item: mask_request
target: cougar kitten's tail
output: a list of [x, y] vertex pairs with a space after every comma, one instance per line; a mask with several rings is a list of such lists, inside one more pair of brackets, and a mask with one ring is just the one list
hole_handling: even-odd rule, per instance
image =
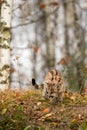
[[32, 81], [32, 85], [33, 85], [35, 89], [38, 89], [38, 85], [36, 83], [35, 79], [33, 77]]

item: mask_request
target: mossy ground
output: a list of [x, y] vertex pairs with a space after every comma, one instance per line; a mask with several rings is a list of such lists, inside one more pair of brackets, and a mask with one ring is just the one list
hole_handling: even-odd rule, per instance
[[0, 130], [87, 130], [87, 95], [82, 95], [75, 93], [74, 94], [65, 92], [65, 96], [63, 101], [62, 103], [58, 103], [54, 105], [50, 104], [48, 100], [46, 100], [41, 96], [41, 92], [37, 90], [18, 91], [7, 90], [3, 92], [0, 92]]

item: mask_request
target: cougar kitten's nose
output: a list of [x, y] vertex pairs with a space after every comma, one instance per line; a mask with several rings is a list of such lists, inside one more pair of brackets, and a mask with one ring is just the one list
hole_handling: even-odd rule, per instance
[[50, 94], [49, 98], [53, 98], [55, 96], [51, 95]]

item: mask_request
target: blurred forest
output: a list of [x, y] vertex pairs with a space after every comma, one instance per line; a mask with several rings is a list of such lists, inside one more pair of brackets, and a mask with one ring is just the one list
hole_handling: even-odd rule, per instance
[[[0, 90], [6, 90], [4, 91], [0, 91], [0, 130], [87, 130], [87, 0], [0, 0]], [[43, 83], [45, 75], [49, 71], [54, 68], [61, 72], [61, 74], [64, 78], [66, 91], [61, 91], [61, 83], [57, 85], [53, 82], [48, 84], [47, 88], [49, 89], [49, 85], [57, 86], [59, 87], [57, 92], [51, 90], [51, 94], [55, 96], [56, 98], [60, 98], [60, 94], [64, 92], [63, 100], [53, 104], [50, 103], [50, 95], [48, 100], [41, 95], [45, 89], [41, 90], [32, 89], [30, 88], [34, 88], [34, 85], [41, 84]], [[31, 85], [31, 81], [34, 81], [33, 85]], [[34, 78], [36, 79], [36, 84]], [[60, 82], [60, 77], [58, 82]], [[20, 90], [22, 91], [15, 91]]]
[[12, 1], [8, 0], [0, 0], [0, 25], [1, 30], [0, 35], [0, 89], [4, 89], [9, 87], [13, 89], [22, 89], [29, 88], [32, 78], [36, 79], [37, 83], [42, 83], [45, 75], [51, 68], [55, 68], [61, 72], [66, 82], [66, 89], [77, 91], [77, 90], [81, 93], [87, 86], [86, 82], [87, 74], [87, 0], [34, 0], [16, 0]]

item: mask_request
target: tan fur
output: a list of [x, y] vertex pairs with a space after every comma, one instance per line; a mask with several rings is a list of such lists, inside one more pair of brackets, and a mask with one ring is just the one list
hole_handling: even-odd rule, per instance
[[42, 84], [37, 87], [42, 89], [42, 93], [44, 97], [50, 100], [50, 103], [55, 103], [61, 101], [62, 101], [62, 100], [64, 96], [64, 83], [60, 73], [55, 69], [54, 69], [50, 71], [46, 74], [45, 79], [43, 83], [44, 84]]
[[63, 87], [64, 83], [63, 80], [61, 76], [61, 74], [56, 70], [54, 69], [50, 71], [46, 74], [45, 79], [43, 85], [44, 83], [43, 95], [44, 97], [49, 99], [51, 103], [56, 103], [54, 102], [62, 101], [64, 94], [64, 85]]

